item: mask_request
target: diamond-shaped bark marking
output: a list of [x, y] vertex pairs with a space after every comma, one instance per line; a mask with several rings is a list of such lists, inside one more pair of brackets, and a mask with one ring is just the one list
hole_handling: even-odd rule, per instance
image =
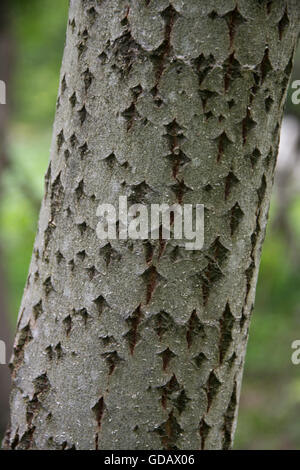
[[151, 263], [153, 258], [154, 252], [154, 246], [149, 241], [145, 241], [143, 244], [145, 256], [145, 259], [147, 264]]
[[[127, 29], [119, 38], [115, 40], [112, 47], [112, 51], [114, 59], [114, 68], [120, 73], [122, 80], [129, 73], [141, 49], [139, 45], [133, 38], [130, 29]], [[99, 57], [103, 65], [107, 62], [107, 57], [104, 56], [105, 52], [99, 56]]]
[[78, 53], [78, 61], [86, 50], [87, 48], [87, 47], [84, 42], [83, 43], [82, 41], [78, 43], [76, 47], [77, 47]]
[[175, 118], [173, 121], [166, 125], [163, 126], [167, 129], [166, 130], [168, 135], [175, 136], [183, 133], [183, 129], [177, 122]]
[[97, 425], [97, 430], [95, 438], [95, 450], [98, 450], [99, 446], [99, 436], [101, 429], [102, 423], [102, 419], [104, 411], [105, 404], [104, 403], [103, 397], [100, 397], [99, 399], [92, 409]]
[[217, 162], [220, 162], [222, 158], [222, 157], [231, 143], [231, 142], [227, 135], [225, 131], [224, 130], [221, 134], [216, 140], [218, 144], [218, 151], [217, 158]]
[[83, 75], [85, 91], [87, 91], [91, 85], [92, 82], [94, 78], [93, 74], [92, 74], [88, 68], [83, 72]]
[[175, 324], [173, 319], [167, 312], [163, 311], [162, 311], [155, 316], [155, 325], [154, 329], [158, 335], [160, 339], [161, 339], [166, 332], [171, 332], [171, 331]]
[[73, 34], [76, 27], [76, 23], [74, 18], [71, 20], [69, 20], [69, 24], [71, 27]]
[[126, 319], [126, 323], [128, 324], [129, 328], [129, 329], [125, 336], [128, 341], [131, 355], [133, 355], [135, 347], [140, 337], [140, 336], [138, 332], [138, 328], [143, 316], [141, 309], [141, 305], [139, 305], [132, 315]]
[[237, 359], [237, 356], [235, 352], [233, 352], [231, 356], [229, 358], [227, 362], [230, 369], [231, 368], [232, 368], [235, 363]]
[[199, 432], [201, 440], [201, 450], [204, 450], [205, 448], [205, 443], [209, 433], [211, 426], [206, 423], [205, 418], [202, 418], [199, 425]]
[[111, 351], [109, 352], [103, 353], [102, 356], [105, 360], [108, 366], [109, 370], [109, 375], [112, 375], [116, 367], [122, 360], [120, 356], [118, 355], [117, 351]]
[[11, 369], [13, 373], [13, 377], [15, 376], [18, 369], [22, 364], [23, 363], [24, 355], [25, 348], [30, 341], [32, 341], [33, 337], [30, 326], [29, 324], [22, 328], [21, 330], [17, 335], [17, 337], [14, 346], [14, 352], [13, 361], [11, 365], [10, 363], [10, 369]]
[[167, 400], [169, 400], [171, 395], [176, 392], [178, 392], [181, 388], [179, 384], [175, 375], [174, 373], [171, 378], [165, 385], [158, 387], [158, 391], [159, 389], [161, 393], [161, 403], [163, 408], [165, 409], [167, 405]]
[[83, 308], [77, 311], [74, 311], [74, 313], [80, 315], [83, 320], [85, 326], [87, 326], [88, 320], [90, 316], [90, 315], [87, 310], [86, 308]]
[[251, 288], [252, 281], [255, 268], [255, 264], [253, 260], [252, 260], [249, 266], [246, 270], [245, 272], [246, 278], [246, 300], [247, 298]]
[[78, 102], [77, 99], [76, 93], [74, 91], [73, 94], [70, 96], [69, 101], [73, 109], [75, 107]]
[[234, 50], [234, 42], [236, 31], [239, 26], [247, 21], [240, 13], [237, 6], [236, 8], [235, 8], [235, 9], [227, 13], [224, 17], [226, 20], [228, 26], [230, 43], [230, 50]]
[[173, 185], [172, 184], [171, 189], [175, 194], [177, 199], [177, 203], [182, 204], [184, 195], [188, 192], [191, 191], [191, 187], [190, 189], [184, 182], [184, 179], [180, 180], [176, 180], [178, 181]]
[[170, 162], [172, 165], [172, 172], [173, 178], [177, 178], [179, 170], [192, 160], [191, 159], [185, 155], [186, 154], [179, 149], [178, 150], [171, 154], [166, 156], [166, 157]]
[[95, 276], [99, 274], [99, 273], [95, 267], [96, 266], [92, 266], [88, 268], [86, 268], [86, 271], [88, 275], [90, 280], [94, 279]]
[[110, 308], [104, 297], [101, 295], [100, 295], [95, 299], [93, 301], [96, 306], [99, 316], [101, 316], [105, 308]]
[[202, 324], [197, 315], [196, 310], [194, 310], [191, 315], [187, 325], [187, 330], [186, 337], [188, 348], [190, 348], [195, 338], [199, 338], [203, 340], [206, 337], [205, 332], [203, 324]]
[[47, 277], [43, 284], [45, 290], [45, 294], [46, 296], [49, 295], [52, 290], [54, 290], [52, 283], [51, 277], [49, 277], [51, 276]]
[[68, 316], [64, 318], [63, 323], [63, 325], [65, 329], [66, 335], [69, 336], [71, 332], [72, 328], [72, 320], [71, 315], [68, 315]]
[[70, 138], [70, 143], [72, 148], [76, 147], [78, 143], [78, 141], [77, 137], [75, 133], [73, 133]]
[[162, 352], [158, 354], [162, 357], [162, 363], [163, 361], [162, 367], [164, 371], [166, 371], [172, 358], [176, 357], [176, 353], [175, 355], [169, 348], [167, 348]]
[[165, 450], [177, 450], [176, 443], [183, 431], [175, 417], [172, 410], [169, 415], [167, 421], [161, 424], [155, 431], [159, 434], [164, 451]]
[[209, 250], [209, 254], [217, 263], [220, 267], [225, 262], [228, 256], [229, 251], [220, 241], [220, 237], [217, 237], [210, 247]]
[[51, 162], [50, 162], [47, 169], [44, 179], [45, 191], [45, 197], [48, 193], [49, 187], [50, 187], [51, 179]]
[[86, 142], [77, 149], [79, 150], [81, 159], [83, 159], [87, 153], [88, 151], [88, 147]]
[[180, 250], [179, 246], [175, 246], [170, 253], [170, 258], [173, 263], [175, 263], [178, 259], [182, 258], [181, 250]]
[[56, 354], [56, 356], [58, 360], [62, 359], [62, 358], [64, 355], [65, 354], [63, 350], [60, 341], [54, 348], [54, 350]]
[[197, 58], [192, 61], [194, 67], [195, 67], [198, 77], [199, 86], [200, 86], [208, 74], [212, 69], [214, 64], [215, 64], [215, 59], [213, 55], [211, 54], [207, 57], [206, 57], [201, 53]]
[[94, 21], [95, 20], [98, 13], [97, 12], [95, 8], [93, 7], [91, 7], [87, 9], [86, 12], [89, 16], [92, 21]]
[[113, 152], [112, 152], [105, 158], [103, 160], [111, 170], [117, 165], [119, 167], [126, 169], [129, 167], [129, 163], [127, 161], [121, 164], [118, 160]]
[[189, 399], [184, 389], [182, 389], [177, 397], [173, 402], [174, 406], [178, 411], [180, 415], [186, 408], [187, 403], [190, 401], [190, 397]]
[[87, 111], [85, 106], [83, 105], [81, 109], [77, 111], [79, 118], [81, 126], [82, 125], [86, 119], [87, 117]]
[[52, 222], [54, 218], [60, 210], [63, 203], [64, 195], [64, 188], [61, 181], [61, 173], [59, 173], [52, 184], [51, 185], [51, 195], [50, 197], [51, 201], [50, 205], [51, 215]]
[[217, 377], [214, 371], [212, 371], [209, 376], [207, 384], [206, 393], [207, 391], [207, 412], [208, 412], [211, 406], [213, 401], [217, 395], [221, 385], [221, 383]]
[[255, 167], [261, 156], [261, 153], [258, 148], [255, 148], [251, 154], [246, 158], [250, 158], [252, 168], [256, 168]]
[[86, 222], [82, 222], [81, 224], [77, 224], [77, 226], [81, 235], [82, 237], [83, 235], [86, 231], [88, 227], [87, 226]]
[[[207, 89], [201, 89], [199, 93], [202, 102], [203, 110], [205, 110], [207, 105], [208, 100], [214, 98], [218, 96], [218, 93]], [[210, 111], [209, 113], [204, 113], [204, 115], [208, 118], [212, 116], [214, 114]]]
[[50, 345], [45, 349], [46, 355], [47, 353], [47, 358], [51, 361], [53, 358], [53, 349], [51, 345]]
[[204, 271], [201, 276], [202, 282], [202, 286], [203, 302], [204, 306], [207, 304], [210, 294], [211, 289], [216, 282], [217, 282], [224, 276], [218, 264], [214, 261], [210, 261], [208, 265]]
[[156, 193], [155, 192], [145, 181], [143, 181], [137, 185], [133, 185], [130, 187], [131, 193], [128, 198], [128, 199], [131, 204], [146, 203], [151, 200], [152, 196]]
[[100, 248], [99, 252], [100, 256], [103, 256], [106, 266], [110, 266], [109, 265], [113, 260], [118, 261], [121, 259], [121, 255], [115, 250], [109, 242], [104, 247]]
[[66, 76], [64, 75], [62, 80], [61, 83], [61, 92], [63, 95], [67, 87], [66, 78]]
[[246, 144], [249, 133], [257, 126], [257, 123], [252, 119], [249, 107], [247, 107], [247, 111], [246, 116], [243, 120], [242, 123], [242, 131], [243, 145], [245, 145]]
[[220, 363], [223, 363], [227, 352], [231, 344], [233, 339], [232, 334], [233, 327], [235, 323], [235, 318], [231, 312], [229, 304], [227, 302], [225, 309], [221, 318], [219, 322], [220, 330], [220, 338], [219, 351]]
[[135, 102], [132, 102], [131, 105], [122, 112], [121, 113], [122, 117], [127, 121], [127, 131], [129, 131], [132, 127], [134, 121], [139, 115], [136, 108]]
[[86, 254], [85, 250], [81, 250], [83, 251], [77, 252], [76, 256], [78, 259], [79, 260], [82, 262], [84, 261], [87, 255]]
[[98, 56], [99, 62], [100, 60], [101, 65], [105, 65], [107, 61], [108, 58], [106, 53], [103, 50]]
[[131, 90], [135, 98], [135, 99], [142, 93], [143, 89], [141, 85], [140, 84], [132, 88], [131, 89]]
[[164, 41], [151, 57], [156, 70], [155, 71], [155, 85], [153, 91], [154, 96], [158, 95], [159, 89], [160, 81], [165, 69], [168, 57], [170, 53], [171, 45], [171, 36], [174, 24], [176, 19], [178, 15], [177, 12], [172, 5], [170, 5], [160, 13], [165, 23], [164, 37]]
[[116, 165], [114, 164], [118, 163], [116, 157], [114, 153], [113, 152], [109, 154], [103, 161], [107, 164], [110, 169], [111, 169]]
[[84, 182], [82, 179], [78, 184], [75, 190], [75, 194], [78, 202], [83, 196], [84, 194]]
[[33, 310], [34, 319], [36, 320], [42, 315], [43, 311], [43, 307], [42, 300], [41, 300], [36, 304], [34, 305]]
[[201, 367], [208, 359], [204, 353], [202, 352], [198, 353], [193, 359], [194, 362], [198, 368], [202, 368]]
[[234, 174], [231, 170], [225, 179], [225, 200], [227, 200], [231, 193], [234, 187], [238, 185], [240, 181], [239, 180]]
[[238, 202], [232, 207], [233, 208], [229, 211], [230, 225], [231, 235], [232, 237], [235, 233], [244, 215], [244, 214], [239, 205]]
[[271, 110], [274, 103], [274, 101], [271, 96], [268, 96], [265, 100], [265, 107], [266, 113], [269, 113]]
[[241, 65], [235, 58], [235, 54], [233, 51], [225, 62], [224, 65], [225, 71], [226, 69], [224, 80], [224, 86], [225, 92], [227, 92], [229, 88], [232, 81], [240, 77], [241, 77]]
[[97, 431], [95, 437], [95, 450], [99, 450], [99, 436], [101, 429], [102, 423], [102, 419], [104, 411], [105, 404], [103, 398], [101, 396], [95, 405], [92, 409], [97, 425]]
[[213, 186], [210, 184], [208, 184], [203, 187], [204, 191], [207, 191], [205, 192], [209, 193], [213, 190]]
[[224, 432], [223, 449], [226, 450], [230, 449], [232, 444], [232, 435], [233, 427], [235, 419], [235, 413], [237, 406], [237, 385], [235, 381], [232, 394], [225, 414], [224, 421]]
[[44, 396], [50, 391], [51, 385], [49, 381], [48, 377], [46, 373], [43, 374], [37, 377], [33, 380], [33, 385], [35, 394], [38, 395], [40, 396], [38, 397]]
[[287, 7], [286, 7], [283, 15], [279, 23], [278, 22], [278, 27], [279, 39], [282, 40], [285, 34], [288, 29], [290, 23], [287, 10]]
[[264, 82], [268, 74], [273, 68], [271, 63], [269, 59], [269, 50], [270, 49], [266, 48], [264, 56], [262, 61], [260, 65], [261, 77], [262, 83]]
[[61, 130], [59, 134], [57, 136], [57, 148], [58, 152], [60, 150], [62, 146], [65, 141], [64, 134], [63, 130]]
[[103, 337], [99, 337], [101, 340], [104, 347], [106, 347], [110, 345], [112, 343], [116, 342], [114, 337], [112, 336], [107, 335]]
[[146, 304], [149, 304], [158, 285], [163, 279], [163, 278], [158, 272], [155, 266], [150, 266], [142, 275], [142, 277], [146, 285]]
[[261, 204], [264, 198], [266, 191], [267, 187], [267, 183], [265, 175], [263, 175], [262, 178], [260, 186], [257, 191], [258, 196], [259, 204]]
[[170, 150], [172, 155], [178, 154], [180, 150], [179, 147], [180, 145], [185, 139], [183, 132], [183, 130], [178, 124], [175, 119], [170, 123], [166, 125], [165, 126], [166, 130], [166, 134], [164, 134], [164, 137], [167, 138]]
[[71, 155], [69, 150], [67, 148], [64, 152], [64, 155], [66, 162], [69, 160], [70, 156]]

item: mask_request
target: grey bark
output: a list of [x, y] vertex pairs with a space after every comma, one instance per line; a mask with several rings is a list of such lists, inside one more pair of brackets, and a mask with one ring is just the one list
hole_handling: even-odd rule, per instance
[[[71, 4], [49, 169], [31, 266], [20, 312], [12, 366], [14, 383], [11, 398], [11, 422], [4, 447], [10, 449], [226, 449], [231, 446], [235, 427], [250, 316], [252, 311], [262, 243], [266, 225], [283, 108], [299, 30], [299, 9], [297, 1], [217, 0], [80, 1], [71, 0]], [[202, 251], [189, 252], [172, 241], [112, 241], [102, 246], [96, 236], [96, 210], [100, 202], [117, 203], [119, 195], [127, 195], [132, 202], [201, 203], [205, 204], [205, 245]]]

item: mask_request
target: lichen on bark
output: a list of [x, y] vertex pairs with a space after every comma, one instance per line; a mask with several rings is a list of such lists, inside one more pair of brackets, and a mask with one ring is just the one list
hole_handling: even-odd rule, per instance
[[[251, 0], [130, 0], [71, 1], [49, 168], [45, 180], [45, 192], [29, 275], [20, 311], [12, 366], [14, 383], [11, 398], [11, 420], [4, 446], [9, 449], [224, 449], [232, 447], [250, 318], [253, 307], [260, 255], [267, 219], [283, 108], [299, 31], [299, 9], [296, 0], [265, 1]], [[203, 203], [205, 207], [205, 244], [202, 251], [187, 251], [173, 241], [112, 241], [100, 244], [96, 234], [98, 203], [117, 203], [119, 195], [127, 196], [131, 202], [154, 203]]]

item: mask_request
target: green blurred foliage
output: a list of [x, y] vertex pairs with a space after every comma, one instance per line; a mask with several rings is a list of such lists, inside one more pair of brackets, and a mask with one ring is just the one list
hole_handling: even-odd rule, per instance
[[[254, 310], [251, 324], [242, 389], [238, 423], [235, 442], [235, 449], [300, 449], [300, 370], [300, 366], [293, 365], [291, 361], [292, 350], [291, 345], [293, 341], [300, 338], [300, 266], [291, 258], [288, 243], [282, 234], [275, 229], [273, 222], [276, 216], [276, 202], [273, 198], [266, 238], [263, 249]], [[300, 193], [288, 209], [288, 219], [300, 252]], [[293, 89], [289, 87], [286, 104], [286, 112], [300, 118], [300, 105], [294, 105], [291, 100]], [[297, 48], [291, 83], [300, 78], [300, 47]]]
[[[16, 48], [16, 67], [14, 73], [13, 93], [14, 109], [9, 142], [11, 164], [3, 178], [3, 195], [0, 207], [1, 239], [5, 257], [9, 287], [8, 295], [12, 321], [15, 324], [29, 265], [35, 233], [37, 228], [38, 208], [43, 192], [43, 179], [49, 155], [52, 123], [54, 116], [59, 77], [59, 70], [63, 51], [68, 5], [66, 0], [16, 0], [13, 4], [13, 24]], [[271, 219], [263, 251], [257, 294], [257, 298], [250, 331], [235, 448], [240, 449], [300, 449], [300, 368], [291, 364], [291, 343], [296, 339], [300, 339], [300, 272], [288, 257], [286, 243], [281, 234], [272, 229], [272, 221], [276, 212], [276, 205], [274, 201], [271, 207]], [[296, 237], [300, 240], [300, 197], [291, 205], [289, 217]], [[300, 106], [291, 105], [291, 88], [287, 100], [287, 109], [300, 117]], [[293, 79], [300, 78], [300, 49], [297, 56]]]
[[15, 42], [17, 49], [16, 69], [14, 74], [13, 93], [13, 99], [15, 103], [15, 119], [27, 124], [32, 123], [35, 127], [47, 128], [54, 117], [55, 106], [57, 94], [59, 74], [65, 37], [68, 4], [67, 0], [18, 0], [13, 3], [13, 22], [15, 33]]
[[27, 275], [36, 230], [39, 207], [43, 192], [43, 176], [47, 167], [51, 137], [51, 129], [55, 111], [60, 69], [66, 32], [68, 4], [67, 0], [16, 0], [10, 3], [14, 44], [14, 58], [13, 82], [8, 88], [10, 93], [9, 99], [13, 104], [13, 109], [8, 140], [10, 163], [2, 178], [1, 184], [3, 188], [0, 208], [1, 242], [3, 249], [8, 280], [8, 302], [13, 324], [15, 323]]
[[[300, 427], [298, 423], [300, 416], [300, 366], [293, 365], [291, 361], [292, 350], [291, 345], [295, 339], [300, 339], [300, 271], [296, 271], [291, 262], [287, 257], [287, 248], [283, 239], [277, 234], [272, 232], [272, 224], [269, 229], [264, 246], [257, 289], [256, 303], [251, 324], [242, 392], [238, 425], [237, 430], [235, 448], [250, 449], [300, 449]], [[300, 202], [298, 201], [298, 210], [300, 210]]]

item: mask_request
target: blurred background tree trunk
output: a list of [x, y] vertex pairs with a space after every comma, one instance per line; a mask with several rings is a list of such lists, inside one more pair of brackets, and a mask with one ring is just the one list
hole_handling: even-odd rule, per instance
[[[232, 446], [248, 332], [273, 180], [283, 108], [299, 31], [299, 9], [296, 1], [227, 1], [221, 2], [158, 1], [128, 2], [127, 7], [117, 0], [98, 3], [72, 0], [70, 6], [68, 28], [49, 168], [47, 172], [45, 193], [29, 276], [20, 311], [14, 350], [11, 420], [5, 443], [7, 449], [226, 449]], [[126, 195], [132, 203], [203, 203], [205, 207], [205, 246], [201, 252], [189, 252], [172, 240], [168, 242], [113, 241], [101, 245], [96, 235], [98, 203], [117, 203], [118, 195]]]
[[[9, 2], [2, 2], [0, 6], [0, 79], [4, 81], [6, 85], [6, 90], [9, 97], [6, 101], [5, 105], [0, 104], [0, 198], [2, 194], [2, 179], [3, 173], [8, 165], [9, 161], [7, 139], [7, 135], [9, 119], [11, 82], [13, 62], [13, 48], [14, 50], [11, 28], [11, 15]], [[0, 338], [6, 345], [7, 361], [11, 352], [12, 340], [12, 336], [11, 326], [9, 321], [7, 301], [7, 290], [6, 275], [3, 260], [3, 248], [0, 244]], [[4, 365], [0, 365], [0, 436], [4, 434], [7, 425], [9, 412], [9, 406], [8, 402], [10, 385], [10, 375], [8, 366]]]

